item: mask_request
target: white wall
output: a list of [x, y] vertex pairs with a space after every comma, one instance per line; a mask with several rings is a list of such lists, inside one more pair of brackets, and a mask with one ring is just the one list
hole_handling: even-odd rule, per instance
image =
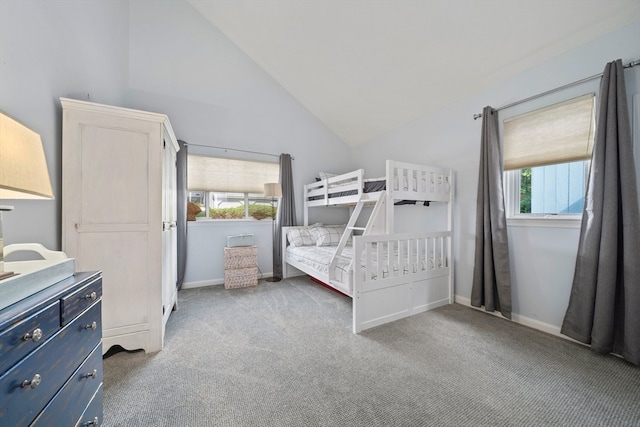
[[[277, 162], [277, 157], [254, 155], [231, 151], [227, 152], [195, 146], [225, 147], [272, 154], [289, 153], [294, 157], [293, 166], [298, 219], [302, 221], [302, 185], [313, 180], [321, 168], [348, 170], [350, 149], [294, 99], [256, 64], [188, 4], [182, 1], [144, 2], [137, 1], [130, 4], [129, 35], [129, 80], [128, 105], [134, 108], [155, 110], [168, 114], [177, 137], [193, 145], [189, 152]], [[271, 222], [229, 221], [188, 223], [186, 286], [221, 283], [224, 275], [222, 257], [227, 235], [248, 233], [255, 234], [261, 272], [270, 275], [272, 268]]]
[[[191, 144], [218, 146], [276, 154], [289, 153], [293, 156], [294, 179], [299, 183], [309, 182], [321, 167], [347, 168], [349, 161], [349, 148], [211, 24], [199, 15], [188, 3], [180, 1], [150, 2], [131, 2], [130, 17], [129, 103], [133, 108], [160, 109], [169, 116], [177, 136]], [[297, 191], [299, 207], [302, 202], [301, 191]], [[229, 152], [229, 155], [244, 157], [242, 153]]]
[[[471, 118], [487, 104], [497, 107], [602, 71], [606, 62], [620, 57], [626, 62], [640, 57], [640, 22], [634, 24], [488, 89], [351, 150], [184, 1], [40, 1], [0, 0], [0, 109], [42, 135], [56, 201], [15, 201], [15, 211], [5, 214], [5, 243], [39, 242], [53, 249], [60, 249], [61, 111], [58, 99], [62, 96], [167, 113], [179, 138], [193, 144], [214, 145], [278, 154], [286, 151], [294, 156], [294, 176], [299, 222], [302, 218], [301, 188], [321, 170], [344, 172], [353, 167], [365, 167], [369, 176], [383, 175], [385, 158], [450, 167], [457, 171], [455, 227], [456, 262], [456, 295], [466, 298], [470, 296], [475, 228], [475, 208], [480, 122]], [[556, 326], [566, 303], [575, 256], [576, 229], [509, 229], [514, 272], [514, 312]], [[190, 253], [220, 255], [227, 235], [245, 231], [242, 224], [227, 227], [199, 225], [195, 234], [210, 245], [190, 249]], [[189, 268], [187, 279], [195, 282], [219, 279], [223, 272], [197, 262]], [[640, 66], [626, 72], [629, 94], [638, 93], [640, 86]], [[310, 220], [340, 223], [343, 213], [320, 209]], [[411, 207], [402, 212], [414, 219]]]
[[[473, 114], [482, 112], [483, 106], [490, 105], [496, 108], [602, 72], [606, 63], [619, 58], [625, 63], [640, 58], [640, 21], [626, 27], [495, 86], [477, 93], [352, 150], [353, 167], [363, 167], [374, 174], [380, 171], [385, 158], [444, 166], [455, 170], [457, 179], [454, 223], [456, 295], [461, 300], [470, 298], [473, 270], [475, 227], [475, 209], [477, 186], [481, 122], [472, 120]], [[559, 330], [568, 301], [576, 255], [579, 230], [575, 228], [521, 227], [509, 226], [509, 237], [512, 277], [513, 312], [516, 318], [553, 332]], [[638, 93], [640, 86], [640, 66], [625, 71], [628, 96]], [[588, 91], [598, 89], [596, 81], [573, 90]], [[521, 108], [532, 108], [530, 104], [501, 112], [501, 118]], [[568, 91], [553, 96], [558, 97], [567, 96]], [[468, 64], [469, 73], [473, 73], [473, 64]]]
[[15, 206], [15, 210], [4, 214], [4, 244], [23, 242], [39, 242], [52, 249], [60, 249], [61, 211], [61, 117], [60, 96], [114, 104], [122, 103], [127, 85], [128, 63], [128, 1], [89, 2], [81, 1], [36, 1], [2, 0], [0, 4], [0, 110], [29, 127], [41, 135], [55, 197], [54, 201], [5, 201], [1, 203]]
[[[289, 153], [294, 156], [293, 168], [298, 218], [302, 221], [302, 184], [311, 181], [319, 169], [348, 170], [350, 149], [233, 44], [184, 1], [46, 1], [0, 0], [0, 109], [41, 134], [56, 197], [56, 201], [15, 201], [15, 211], [5, 214], [5, 244], [21, 242], [39, 242], [52, 249], [60, 249], [61, 114], [58, 97], [67, 97], [152, 111], [167, 114], [178, 138], [193, 144], [225, 147], [276, 154]], [[222, 251], [227, 235], [258, 230], [260, 247], [259, 258], [262, 271], [271, 273], [271, 243], [265, 240], [271, 233], [264, 233], [265, 223], [227, 222], [223, 226], [200, 224], [190, 235], [189, 253], [198, 258], [190, 260], [186, 280], [197, 282], [215, 281], [223, 276]], [[263, 156], [259, 159], [277, 161], [276, 157]]]

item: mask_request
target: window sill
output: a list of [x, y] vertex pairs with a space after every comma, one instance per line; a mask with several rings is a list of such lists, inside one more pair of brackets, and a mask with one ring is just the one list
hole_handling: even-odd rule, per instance
[[580, 228], [582, 216], [580, 215], [555, 215], [533, 216], [523, 215], [521, 216], [507, 218], [507, 226], [512, 227], [530, 227], [553, 228]]
[[261, 220], [251, 219], [208, 219], [204, 218], [202, 219], [198, 219], [195, 221], [188, 221], [187, 223], [189, 227], [198, 227], [203, 226], [207, 227], [214, 226], [229, 226], [230, 223], [241, 223], [246, 225], [255, 226], [267, 226], [272, 227], [274, 221], [265, 219]]

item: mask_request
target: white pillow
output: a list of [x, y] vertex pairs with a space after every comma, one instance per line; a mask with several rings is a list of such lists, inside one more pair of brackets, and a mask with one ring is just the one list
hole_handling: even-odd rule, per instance
[[315, 240], [311, 234], [310, 229], [306, 228], [296, 228], [288, 231], [287, 236], [290, 246], [295, 247], [307, 246], [311, 246], [315, 245]]
[[322, 226], [322, 223], [317, 223], [307, 227], [302, 227], [289, 229], [287, 233], [287, 238], [289, 242], [290, 246], [295, 247], [308, 246], [312, 246], [316, 245], [316, 240], [312, 234], [311, 235], [311, 230], [318, 226]]
[[337, 246], [345, 230], [345, 225], [339, 225], [337, 226], [328, 226], [318, 227], [311, 229], [311, 233], [315, 239], [316, 245], [319, 246]]
[[337, 174], [320, 171], [319, 174], [319, 175], [322, 180], [337, 176]]

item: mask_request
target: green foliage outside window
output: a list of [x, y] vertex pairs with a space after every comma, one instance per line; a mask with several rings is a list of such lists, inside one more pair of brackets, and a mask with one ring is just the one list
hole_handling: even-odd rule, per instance
[[520, 182], [520, 213], [531, 213], [531, 180], [532, 172], [531, 168], [525, 168], [521, 169]]
[[[209, 213], [209, 217], [213, 219], [244, 219], [245, 215], [245, 210], [244, 206], [234, 206], [236, 207], [222, 208], [210, 208]], [[275, 205], [272, 210], [270, 205], [251, 204], [249, 207], [249, 215], [258, 220], [271, 217], [272, 219], [275, 214], [276, 210]]]

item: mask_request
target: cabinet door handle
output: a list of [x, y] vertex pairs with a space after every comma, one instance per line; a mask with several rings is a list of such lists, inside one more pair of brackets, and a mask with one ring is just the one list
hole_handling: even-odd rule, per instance
[[42, 337], [42, 331], [40, 328], [36, 328], [32, 333], [27, 333], [23, 336], [23, 340], [26, 341], [31, 340], [35, 342], [39, 341]]
[[97, 378], [98, 373], [97, 369], [95, 369], [91, 372], [86, 374], [85, 377], [88, 378]]
[[30, 387], [31, 389], [35, 389], [41, 382], [41, 377], [39, 374], [35, 374], [33, 378], [30, 380], [25, 380], [21, 383], [21, 387], [23, 388]]
[[92, 323], [85, 326], [85, 329], [89, 330], [96, 330], [97, 328], [97, 322], [92, 322]]
[[89, 294], [85, 295], [85, 299], [90, 300], [96, 300], [97, 296], [97, 293], [94, 291]]

